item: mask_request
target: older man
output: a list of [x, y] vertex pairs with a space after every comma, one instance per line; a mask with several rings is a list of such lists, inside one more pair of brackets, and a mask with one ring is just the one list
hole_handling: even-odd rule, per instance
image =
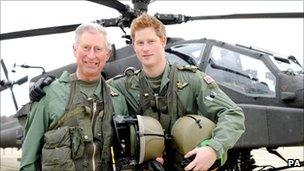
[[111, 54], [110, 45], [105, 31], [100, 25], [94, 24], [82, 24], [76, 29], [75, 42], [73, 45], [73, 52], [77, 62], [77, 68], [76, 73], [71, 74], [65, 71], [61, 77], [44, 89], [46, 95], [38, 102], [33, 103], [31, 109], [25, 128], [25, 138], [22, 147], [22, 157], [20, 170], [105, 170], [109, 170], [111, 166], [111, 155], [110, 151], [112, 140], [112, 132], [111, 119], [114, 112], [118, 114], [127, 114], [125, 99], [114, 89], [106, 85], [100, 73]]

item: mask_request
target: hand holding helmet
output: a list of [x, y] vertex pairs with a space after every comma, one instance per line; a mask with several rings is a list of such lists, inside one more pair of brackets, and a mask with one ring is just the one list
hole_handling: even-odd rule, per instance
[[[215, 167], [217, 167], [212, 165], [214, 164], [217, 158], [215, 150], [208, 146], [203, 146], [205, 147], [198, 147], [192, 150], [185, 155], [185, 159], [186, 158], [193, 156], [194, 158], [185, 168], [185, 170], [206, 170], [215, 169]], [[211, 166], [214, 166], [212, 167], [211, 169]]]

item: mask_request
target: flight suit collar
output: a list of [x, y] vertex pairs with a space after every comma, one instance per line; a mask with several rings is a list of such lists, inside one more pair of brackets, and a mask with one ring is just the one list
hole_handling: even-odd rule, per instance
[[[104, 84], [103, 85], [103, 80], [100, 76], [100, 78], [96, 87], [93, 94], [95, 98], [96, 96], [98, 99], [102, 99], [102, 95], [101, 97], [102, 93], [103, 86]], [[80, 91], [81, 92], [84, 94], [86, 94], [81, 88]]]
[[[100, 78], [99, 83], [96, 88], [94, 92], [94, 95], [100, 99], [101, 99], [101, 93], [103, 86], [102, 88], [103, 84], [103, 80], [104, 79]], [[71, 75], [69, 72], [65, 71], [63, 73], [58, 80], [60, 81], [58, 82], [62, 82], [67, 83], [71, 81], [70, 79], [70, 75]]]
[[59, 82], [63, 82], [66, 83], [70, 81], [70, 77], [69, 79], [70, 73], [68, 71], [64, 71], [61, 76], [60, 76], [58, 80]]
[[[161, 83], [160, 89], [159, 92], [163, 91], [161, 90], [164, 89], [169, 82], [170, 81], [169, 76], [171, 68], [169, 63], [167, 60], [165, 67], [162, 78]], [[139, 71], [142, 72], [138, 75], [138, 79], [139, 78], [141, 74], [145, 75], [144, 71], [142, 70]], [[131, 83], [132, 85], [131, 87], [137, 86]]]

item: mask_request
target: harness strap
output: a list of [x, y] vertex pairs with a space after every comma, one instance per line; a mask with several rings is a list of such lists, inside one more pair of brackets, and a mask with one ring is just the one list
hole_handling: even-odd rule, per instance
[[[172, 66], [169, 77], [170, 81], [169, 85], [168, 86], [167, 97], [168, 113], [171, 117], [170, 122], [169, 122], [167, 130], [169, 131], [173, 125], [176, 120], [178, 116], [178, 105], [177, 88], [176, 84], [177, 82], [177, 67], [175, 62]], [[166, 133], [170, 134], [169, 132]]]
[[[56, 129], [62, 125], [67, 118], [76, 115], [78, 111], [79, 112], [82, 110], [77, 108], [70, 112], [69, 111], [70, 107], [72, 106], [73, 100], [76, 90], [76, 82], [77, 80], [76, 73], [74, 73], [69, 76], [71, 84], [70, 86], [71, 86], [68, 102], [65, 108], [64, 114], [61, 115], [60, 118], [58, 118], [57, 122], [54, 122], [50, 125], [49, 130]], [[69, 116], [66, 116], [67, 115]]]
[[54, 122], [50, 125], [49, 130], [51, 130], [59, 128], [67, 119], [72, 117], [75, 116], [81, 112], [83, 112], [86, 110], [82, 107], [78, 107], [73, 110], [62, 115], [57, 122]]
[[[151, 100], [155, 100], [152, 98], [151, 99], [151, 95], [155, 94], [148, 84], [147, 79], [146, 81], [145, 75], [142, 71], [139, 76], [140, 95], [140, 103], [137, 114], [142, 115], [151, 105]], [[144, 100], [147, 98], [149, 98], [148, 100]], [[158, 119], [159, 121], [159, 118]]]
[[68, 111], [72, 105], [76, 90], [76, 86], [77, 80], [76, 73], [74, 73], [69, 76], [70, 80], [71, 87], [69, 97], [68, 102], [65, 109], [65, 112], [69, 112]]
[[[101, 153], [101, 160], [102, 170], [106, 170], [110, 168], [111, 158], [111, 153], [110, 149], [112, 140], [113, 139], [112, 135], [113, 135], [112, 121], [112, 117], [114, 113], [113, 103], [110, 94], [110, 88], [106, 85], [105, 81], [101, 76], [101, 79], [103, 83], [103, 89], [104, 109], [104, 113], [101, 119], [102, 119], [102, 131], [103, 147]], [[108, 130], [109, 131], [104, 131], [104, 130]]]

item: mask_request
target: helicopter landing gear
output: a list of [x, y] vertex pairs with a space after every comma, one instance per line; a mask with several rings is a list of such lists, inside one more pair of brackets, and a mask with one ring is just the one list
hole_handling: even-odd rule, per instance
[[228, 159], [224, 165], [217, 170], [224, 171], [247, 171], [252, 170], [257, 167], [253, 164], [255, 164], [255, 161], [252, 157], [251, 153], [251, 149], [232, 149], [228, 151]]

